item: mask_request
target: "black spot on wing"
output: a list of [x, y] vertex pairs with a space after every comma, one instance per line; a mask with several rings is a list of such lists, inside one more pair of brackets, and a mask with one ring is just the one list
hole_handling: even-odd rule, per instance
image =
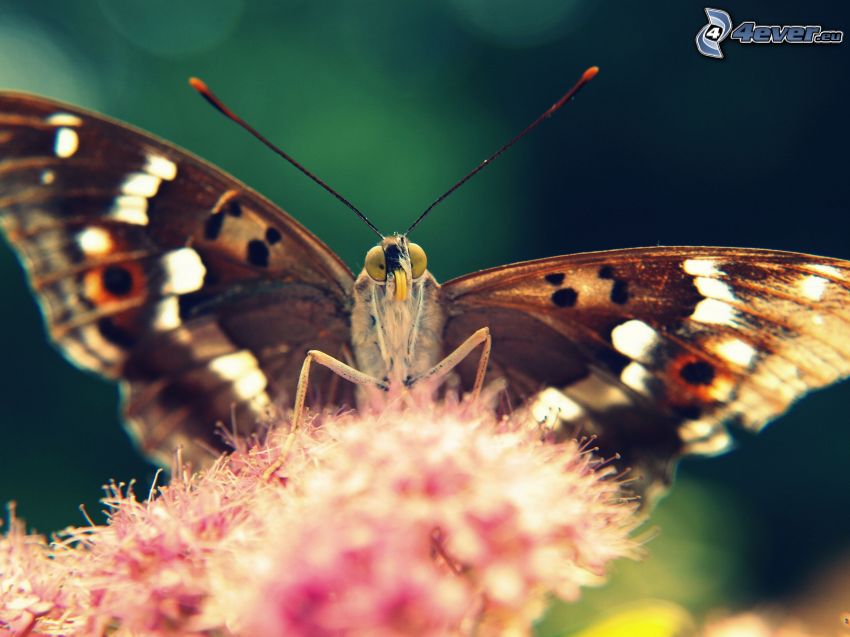
[[613, 267], [606, 265], [599, 268], [598, 277], [601, 279], [614, 279]]
[[111, 294], [115, 296], [123, 296], [129, 293], [133, 287], [133, 279], [131, 274], [125, 267], [117, 265], [112, 265], [104, 269], [102, 273], [102, 282], [105, 289]]
[[247, 261], [251, 264], [258, 267], [268, 267], [269, 263], [269, 249], [263, 241], [254, 239], [248, 242], [247, 247]]
[[709, 385], [713, 382], [715, 374], [714, 367], [710, 364], [703, 361], [694, 361], [683, 366], [680, 370], [680, 375], [682, 379], [689, 384], [694, 385]]
[[240, 203], [237, 199], [232, 199], [226, 204], [225, 208], [228, 214], [235, 217], [242, 217], [242, 207]]
[[554, 292], [551, 297], [552, 302], [557, 306], [563, 308], [572, 307], [577, 303], [578, 293], [572, 288], [563, 288]]
[[565, 273], [552, 273], [545, 275], [544, 279], [548, 283], [555, 286], [558, 286], [562, 284], [565, 278]]
[[624, 280], [616, 279], [611, 289], [610, 298], [613, 303], [620, 305], [626, 304], [629, 299], [628, 282]]
[[211, 215], [207, 219], [204, 225], [204, 237], [208, 240], [216, 240], [219, 236], [223, 227], [224, 217], [224, 213], [220, 212]]
[[268, 227], [265, 234], [266, 241], [269, 245], [273, 245], [281, 241], [282, 237], [281, 233], [276, 228]]

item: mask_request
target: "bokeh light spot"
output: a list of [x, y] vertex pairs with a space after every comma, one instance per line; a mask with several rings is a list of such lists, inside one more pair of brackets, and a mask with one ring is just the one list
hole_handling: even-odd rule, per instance
[[99, 7], [115, 29], [136, 46], [155, 55], [166, 57], [179, 57], [205, 51], [213, 47], [228, 37], [237, 25], [244, 7], [243, 0], [183, 0], [176, 2], [169, 0], [125, 0], [121, 2], [110, 2], [99, 0]]
[[468, 26], [502, 45], [522, 47], [539, 45], [552, 41], [568, 30], [570, 19], [575, 17], [580, 3], [576, 0], [534, 0], [530, 2], [517, 2], [513, 0], [452, 0], [452, 4], [461, 18]]

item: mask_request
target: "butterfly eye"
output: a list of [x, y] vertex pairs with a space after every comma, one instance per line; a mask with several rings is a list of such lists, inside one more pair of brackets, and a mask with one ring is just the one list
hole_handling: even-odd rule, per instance
[[409, 243], [408, 247], [411, 265], [411, 274], [414, 279], [420, 277], [425, 271], [427, 267], [427, 257], [425, 252], [422, 247], [414, 243]]
[[386, 281], [386, 262], [384, 252], [382, 246], [375, 246], [367, 252], [365, 259], [365, 269], [368, 275], [375, 281]]

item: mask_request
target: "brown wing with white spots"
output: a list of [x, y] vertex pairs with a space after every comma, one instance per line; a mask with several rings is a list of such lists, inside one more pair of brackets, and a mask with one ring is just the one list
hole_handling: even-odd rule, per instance
[[0, 225], [24, 264], [43, 311], [52, 338], [67, 357], [78, 365], [122, 382], [128, 423], [146, 452], [166, 459], [177, 444], [183, 444], [189, 457], [200, 458], [201, 446], [221, 446], [213, 430], [217, 421], [229, 423], [234, 412], [238, 426], [250, 431], [260, 410], [270, 402], [292, 394], [306, 349], [317, 348], [341, 357], [349, 337], [347, 297], [354, 277], [326, 246], [282, 210], [216, 168], [175, 147], [125, 125], [73, 107], [34, 96], [0, 93]]
[[[734, 248], [658, 247], [570, 255], [505, 266], [465, 276], [446, 283], [442, 290], [449, 317], [445, 332], [448, 351], [479, 327], [489, 325], [493, 338], [491, 376], [505, 376], [514, 405], [525, 398], [540, 420], [569, 433], [580, 431], [596, 435], [605, 454], [619, 453], [643, 482], [640, 491], [668, 479], [676, 456], [685, 453], [715, 453], [728, 447], [729, 438], [724, 425], [734, 421], [756, 431], [809, 390], [825, 386], [850, 374], [850, 262], [787, 252]], [[474, 362], [469, 360], [460, 372], [467, 387], [472, 383]]]

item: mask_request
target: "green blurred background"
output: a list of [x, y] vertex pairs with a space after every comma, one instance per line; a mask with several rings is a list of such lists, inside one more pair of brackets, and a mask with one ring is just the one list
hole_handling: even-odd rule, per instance
[[[554, 0], [313, 1], [168, 0], [78, 1], [0, 2], [0, 87], [36, 92], [103, 112], [147, 129], [212, 161], [277, 202], [313, 230], [357, 271], [374, 238], [366, 227], [325, 193], [212, 110], [185, 83], [190, 74], [204, 78], [232, 107], [349, 198], [385, 231], [402, 230], [432, 199], [546, 108], [591, 64], [602, 72], [576, 101], [442, 205], [416, 232], [438, 280], [512, 261], [580, 251], [658, 244], [736, 245], [785, 249], [850, 258], [850, 179], [848, 105], [850, 46], [724, 46], [726, 60], [699, 56], [693, 38], [706, 21], [702, 2], [649, 3]], [[811, 396], [757, 438], [743, 436], [736, 451], [720, 458], [683, 461], [677, 485], [652, 516], [661, 529], [644, 564], [618, 566], [614, 587], [590, 595], [583, 610], [568, 608], [539, 629], [543, 635], [627, 599], [650, 595], [680, 601], [697, 613], [716, 606], [741, 607], [793, 598], [850, 552], [850, 383]], [[19, 514], [43, 533], [83, 521], [76, 505], [83, 502], [95, 517], [102, 482], [138, 478], [145, 492], [155, 469], [138, 457], [118, 422], [115, 388], [70, 367], [45, 341], [41, 321], [10, 249], [1, 246], [0, 265], [3, 299], [0, 382], [0, 501], [17, 500]], [[738, 2], [726, 6], [736, 24], [746, 18], [769, 24], [820, 24], [827, 28], [850, 30], [850, 6], [834, 2]]]

